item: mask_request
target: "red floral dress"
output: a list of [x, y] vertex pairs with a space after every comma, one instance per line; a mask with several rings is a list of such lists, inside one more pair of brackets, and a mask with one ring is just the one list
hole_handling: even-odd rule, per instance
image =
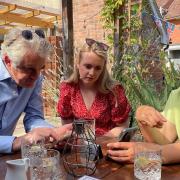
[[105, 94], [98, 92], [97, 93], [94, 101], [89, 111], [87, 109], [85, 104], [78, 84], [62, 82], [60, 85], [60, 95], [58, 103], [57, 110], [60, 116], [63, 120], [68, 119], [95, 119], [96, 131], [96, 135], [103, 135], [113, 128], [118, 126], [117, 125], [124, 122], [128, 119], [128, 115], [131, 109], [125, 94], [123, 87], [120, 85], [116, 85], [113, 90], [115, 93], [117, 97], [115, 98], [114, 94], [111, 92]]

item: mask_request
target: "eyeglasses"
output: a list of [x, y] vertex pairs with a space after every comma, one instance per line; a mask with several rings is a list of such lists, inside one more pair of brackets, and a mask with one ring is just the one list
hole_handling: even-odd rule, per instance
[[101, 42], [99, 42], [93, 39], [86, 38], [86, 44], [91, 47], [93, 44], [97, 44], [99, 48], [100, 48], [105, 51], [107, 51], [109, 48], [109, 46]]
[[[30, 40], [33, 39], [33, 35], [31, 31], [29, 30], [24, 30], [22, 31], [22, 35], [26, 40]], [[45, 38], [45, 34], [44, 34], [43, 30], [39, 29], [36, 29], [34, 32], [41, 38]]]

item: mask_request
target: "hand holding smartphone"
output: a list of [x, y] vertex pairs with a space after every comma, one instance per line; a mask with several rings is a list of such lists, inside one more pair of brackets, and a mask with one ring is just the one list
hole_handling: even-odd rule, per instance
[[[138, 129], [138, 126], [134, 126], [136, 127], [126, 128], [123, 130], [121, 132], [118, 137], [118, 141], [121, 142], [129, 142], [135, 133]], [[107, 160], [115, 161], [112, 159], [110, 159], [112, 158], [108, 156], [108, 153], [105, 157], [106, 161]], [[121, 149], [113, 149], [114, 151], [119, 150]]]
[[123, 130], [122, 131], [119, 136], [118, 139], [119, 142], [129, 142], [132, 137], [138, 129], [138, 126], [134, 126], [136, 127], [126, 128]]

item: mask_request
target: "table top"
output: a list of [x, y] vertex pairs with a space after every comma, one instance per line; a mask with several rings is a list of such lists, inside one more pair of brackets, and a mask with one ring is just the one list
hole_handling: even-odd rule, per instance
[[[110, 180], [108, 179], [115, 180], [132, 180], [134, 179], [134, 175], [133, 164], [122, 164], [111, 161], [108, 161], [104, 158], [98, 162], [97, 168], [95, 174], [92, 176], [101, 179]], [[162, 176], [161, 180], [179, 180], [180, 178], [180, 164], [175, 164], [171, 165], [163, 165], [162, 168]], [[21, 158], [20, 151], [19, 153], [8, 155], [4, 155], [0, 157], [0, 180], [4, 180], [6, 172], [6, 161], [8, 160], [17, 159]], [[115, 141], [116, 140], [105, 137], [101, 137], [97, 139], [97, 143], [100, 144], [101, 144], [103, 152], [107, 151], [106, 150], [106, 144], [109, 142]], [[65, 172], [64, 173], [64, 175], [62, 179], [66, 180], [77, 179], [66, 173], [66, 171], [64, 169], [62, 162], [60, 162], [61, 171]]]

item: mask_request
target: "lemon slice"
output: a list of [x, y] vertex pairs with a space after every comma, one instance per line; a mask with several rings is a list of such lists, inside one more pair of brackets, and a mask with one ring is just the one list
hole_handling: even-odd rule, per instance
[[151, 161], [144, 157], [138, 157], [138, 159], [136, 159], [136, 162], [137, 166], [142, 167], [146, 167], [150, 162]]

